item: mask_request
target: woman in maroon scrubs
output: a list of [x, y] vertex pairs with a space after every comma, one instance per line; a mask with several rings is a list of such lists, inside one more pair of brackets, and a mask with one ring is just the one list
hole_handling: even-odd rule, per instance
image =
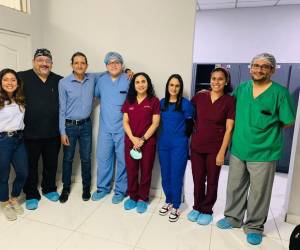
[[[159, 125], [160, 115], [160, 105], [159, 100], [155, 95], [152, 83], [150, 78], [147, 74], [142, 72], [134, 75], [130, 83], [127, 98], [122, 108], [123, 115], [123, 124], [126, 135], [125, 138], [125, 158], [128, 182], [128, 191], [129, 198], [124, 203], [124, 207], [127, 211], [136, 207], [138, 213], [143, 213], [147, 210], [148, 204], [148, 199], [151, 181], [152, 173], [156, 150], [156, 138], [155, 133]], [[142, 155], [142, 159], [134, 159], [129, 152], [133, 149], [138, 150]], [[139, 170], [141, 171], [140, 176], [140, 181], [138, 180]]]
[[221, 167], [224, 163], [225, 154], [231, 138], [232, 131], [234, 126], [235, 110], [235, 99], [227, 93], [232, 91], [229, 74], [224, 68], [215, 68], [211, 74], [211, 90], [197, 93], [191, 101], [195, 107], [196, 112], [195, 123], [195, 128], [191, 140], [191, 156], [192, 170], [194, 185], [194, 203], [193, 210], [188, 215], [188, 219], [201, 225], [208, 225], [212, 222], [213, 207], [217, 198], [218, 182]]

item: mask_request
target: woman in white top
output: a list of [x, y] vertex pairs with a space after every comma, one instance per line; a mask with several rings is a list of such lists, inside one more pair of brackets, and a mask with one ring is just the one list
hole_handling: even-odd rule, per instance
[[[23, 139], [24, 119], [25, 103], [22, 88], [22, 83], [13, 69], [3, 69], [0, 73], [0, 151], [0, 200], [2, 209], [4, 214], [8, 220], [13, 220], [17, 219], [17, 215], [24, 213], [23, 209], [19, 204], [17, 199], [21, 192], [26, 180], [28, 171], [28, 162], [27, 155]], [[9, 197], [9, 190], [8, 183], [10, 171], [10, 167], [11, 163], [14, 168], [16, 175], [12, 188], [11, 194]]]

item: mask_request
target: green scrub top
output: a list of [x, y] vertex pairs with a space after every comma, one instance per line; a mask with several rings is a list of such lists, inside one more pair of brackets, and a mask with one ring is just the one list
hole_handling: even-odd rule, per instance
[[295, 111], [292, 99], [286, 88], [273, 81], [269, 88], [260, 95], [255, 98], [253, 96], [253, 81], [251, 80], [238, 85], [233, 94], [236, 98], [236, 115], [234, 131], [232, 138], [231, 153], [235, 156], [244, 161], [257, 162], [267, 162], [281, 159], [282, 154], [283, 140], [282, 130], [282, 126], [294, 123], [295, 119]]

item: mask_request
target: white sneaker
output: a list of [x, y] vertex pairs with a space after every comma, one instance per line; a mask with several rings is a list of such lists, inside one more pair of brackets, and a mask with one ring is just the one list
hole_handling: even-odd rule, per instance
[[17, 215], [15, 211], [11, 206], [9, 203], [5, 203], [7, 204], [2, 204], [2, 209], [3, 213], [7, 219], [7, 220], [12, 221], [17, 219]]
[[174, 222], [178, 221], [178, 220], [180, 216], [180, 214], [179, 209], [173, 208], [172, 209], [172, 210], [169, 216], [169, 220], [170, 222]]
[[21, 215], [24, 214], [24, 210], [22, 206], [17, 202], [15, 204], [11, 204], [12, 209], [13, 208], [17, 215]]
[[172, 204], [170, 203], [166, 203], [160, 208], [159, 213], [162, 217], [163, 216], [167, 215], [168, 213], [172, 208]]

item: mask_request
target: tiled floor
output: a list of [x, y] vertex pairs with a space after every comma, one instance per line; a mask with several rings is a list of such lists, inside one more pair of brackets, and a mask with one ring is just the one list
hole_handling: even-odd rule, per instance
[[123, 204], [115, 205], [111, 204], [111, 194], [99, 202], [88, 201], [84, 203], [81, 199], [81, 183], [75, 183], [68, 202], [64, 204], [54, 203], [42, 198], [38, 211], [26, 211], [24, 215], [13, 222], [8, 222], [0, 212], [0, 250], [16, 250], [20, 249], [31, 250], [77, 250], [81, 249], [86, 250], [100, 249], [109, 250], [166, 250], [170, 249], [187, 250], [230, 250], [253, 249], [278, 250], [288, 249], [288, 240], [294, 226], [283, 221], [284, 216], [282, 211], [284, 199], [287, 175], [277, 173], [274, 185], [271, 206], [265, 231], [263, 242], [260, 246], [251, 246], [246, 243], [244, 233], [237, 229], [225, 231], [219, 229], [215, 226], [215, 222], [222, 217], [225, 204], [225, 197], [228, 168], [223, 166], [220, 178], [219, 197], [215, 206], [214, 223], [208, 226], [200, 226], [187, 220], [186, 215], [191, 208], [193, 200], [192, 193], [193, 185], [191, 181], [190, 167], [188, 166], [186, 174], [185, 187], [185, 203], [182, 207], [182, 215], [178, 223], [170, 223], [167, 217], [158, 216], [158, 210], [164, 200], [158, 198], [152, 198], [148, 212], [141, 215], [133, 211], [124, 211]]

